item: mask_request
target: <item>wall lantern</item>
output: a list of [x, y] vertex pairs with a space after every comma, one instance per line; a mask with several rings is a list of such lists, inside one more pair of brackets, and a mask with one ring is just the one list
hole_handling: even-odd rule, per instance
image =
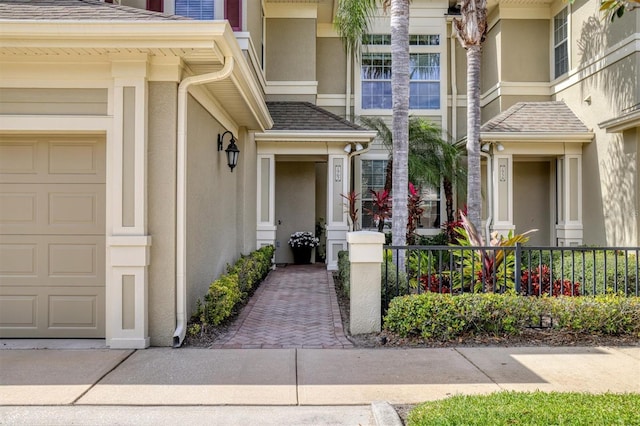
[[344, 150], [346, 153], [350, 153], [354, 150], [354, 146], [356, 152], [362, 151], [364, 148], [362, 144], [358, 143], [353, 144], [349, 143], [345, 145]]
[[226, 131], [223, 133], [218, 135], [218, 151], [223, 151], [223, 140], [225, 135], [229, 134], [231, 137], [230, 142], [228, 146], [225, 150], [227, 158], [228, 165], [232, 172], [237, 165], [239, 154], [240, 152], [236, 144], [236, 140], [233, 135], [231, 131]]

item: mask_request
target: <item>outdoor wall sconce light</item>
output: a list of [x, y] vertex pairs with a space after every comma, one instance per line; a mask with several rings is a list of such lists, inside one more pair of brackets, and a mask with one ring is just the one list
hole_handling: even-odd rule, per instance
[[356, 152], [360, 151], [364, 149], [363, 145], [359, 143], [356, 143], [354, 144], [349, 143], [345, 145], [344, 150], [346, 153], [350, 153], [354, 150], [354, 146], [355, 146], [355, 150]]
[[227, 158], [228, 165], [232, 173], [237, 164], [239, 155], [239, 150], [236, 144], [236, 140], [233, 135], [231, 131], [226, 131], [223, 133], [218, 135], [218, 147], [217, 145], [218, 151], [223, 151], [223, 140], [225, 135], [229, 134], [231, 135], [230, 142], [228, 146], [225, 150]]

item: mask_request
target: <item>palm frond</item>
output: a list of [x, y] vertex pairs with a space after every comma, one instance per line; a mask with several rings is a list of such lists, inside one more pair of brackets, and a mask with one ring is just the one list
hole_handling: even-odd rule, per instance
[[374, 16], [377, 9], [377, 4], [375, 0], [338, 0], [334, 23], [334, 28], [343, 40], [344, 45], [347, 50], [352, 52], [357, 56], [360, 50], [362, 38], [368, 31], [372, 16]]

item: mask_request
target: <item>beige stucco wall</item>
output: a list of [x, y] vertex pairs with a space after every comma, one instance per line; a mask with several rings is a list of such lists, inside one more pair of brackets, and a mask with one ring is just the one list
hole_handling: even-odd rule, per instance
[[146, 0], [121, 0], [121, 5], [126, 6], [133, 7], [141, 9], [146, 9]]
[[250, 33], [259, 61], [262, 61], [263, 25], [261, 0], [244, 0], [243, 4], [246, 8], [246, 22], [247, 26], [246, 30]]
[[[597, 124], [618, 116], [622, 110], [640, 102], [638, 75], [640, 68], [640, 54], [636, 53], [616, 62], [587, 78], [557, 93], [556, 98], [564, 100], [568, 105], [595, 134], [595, 138], [593, 142], [584, 146], [582, 164], [584, 244], [638, 245], [638, 217], [636, 213], [638, 202], [636, 188], [638, 175], [637, 144], [633, 130], [623, 133], [608, 133]], [[592, 100], [590, 104], [583, 100], [588, 97]]]
[[316, 20], [303, 18], [268, 18], [266, 22], [266, 79], [274, 81], [316, 81]]
[[500, 75], [501, 60], [504, 59], [499, 56], [500, 52], [500, 45], [502, 36], [501, 31], [502, 22], [500, 21], [489, 30], [482, 48], [481, 77], [481, 93], [485, 92], [499, 81]]
[[175, 280], [176, 272], [175, 265], [176, 251], [175, 225], [176, 199], [176, 142], [177, 84], [169, 82], [150, 82], [149, 87], [148, 180], [148, 221], [149, 233], [152, 237], [152, 245], [150, 251], [148, 308], [149, 306], [149, 331], [152, 346], [170, 346], [172, 342], [172, 335], [175, 328]]
[[335, 37], [331, 38], [317, 38], [317, 51], [316, 74], [318, 83], [318, 94], [344, 94], [346, 91], [346, 71], [347, 65], [346, 54], [343, 48], [341, 40]]
[[315, 228], [316, 199], [315, 194], [316, 183], [315, 172], [315, 162], [294, 162], [276, 161], [275, 204], [276, 223], [278, 228], [276, 237], [280, 247], [276, 249], [276, 263], [293, 263], [293, 256], [288, 244], [288, 239], [293, 232], [304, 231], [314, 232]]
[[[187, 140], [186, 255], [187, 313], [193, 313], [197, 299], [203, 297], [212, 281], [223, 273], [227, 263], [233, 263], [239, 257], [237, 229], [242, 213], [238, 207], [237, 192], [238, 182], [241, 176], [237, 171], [230, 172], [224, 151], [217, 151], [216, 136], [226, 130], [196, 101], [190, 96], [187, 105]], [[228, 134], [224, 141], [224, 149], [229, 144]]]
[[501, 28], [502, 34], [500, 51], [502, 80], [510, 82], [542, 82], [549, 81], [549, 20], [501, 20]]

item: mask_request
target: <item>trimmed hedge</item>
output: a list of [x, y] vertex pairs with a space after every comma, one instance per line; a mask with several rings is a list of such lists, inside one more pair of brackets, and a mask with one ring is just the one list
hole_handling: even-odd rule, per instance
[[338, 278], [339, 278], [343, 295], [350, 298], [350, 269], [349, 252], [345, 250], [338, 252]]
[[586, 333], [608, 335], [635, 335], [640, 337], [640, 298], [609, 295], [590, 297], [525, 297], [512, 294], [466, 294], [454, 296], [449, 294], [426, 293], [396, 298], [392, 300], [384, 320], [384, 328], [402, 337], [413, 336], [428, 339], [451, 340], [464, 335], [517, 335], [522, 333], [525, 328], [538, 325], [541, 318], [550, 318], [553, 329], [572, 331], [576, 333]]
[[204, 304], [198, 299], [196, 311], [192, 317], [192, 323], [189, 328], [189, 334], [197, 334], [209, 325], [218, 326], [234, 314], [240, 304], [244, 303], [253, 292], [257, 286], [266, 276], [271, 268], [273, 255], [275, 250], [273, 246], [265, 246], [247, 255], [243, 255], [233, 266], [227, 265], [227, 272], [212, 283], [204, 297]]

